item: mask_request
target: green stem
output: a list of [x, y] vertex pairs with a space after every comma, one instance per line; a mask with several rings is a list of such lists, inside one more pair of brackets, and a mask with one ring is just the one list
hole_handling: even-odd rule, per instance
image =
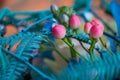
[[73, 45], [68, 42], [66, 38], [61, 39], [71, 48], [69, 49], [72, 49], [76, 54], [77, 55], [81, 56], [82, 55], [78, 52], [76, 50], [73, 46]]
[[101, 36], [100, 39], [99, 37], [101, 44], [102, 42], [103, 47], [105, 48], [110, 51], [111, 55], [112, 54], [114, 53], [109, 49], [107, 47], [107, 46], [103, 40]]
[[[71, 57], [76, 59], [78, 57], [76, 56], [78, 55], [74, 54], [74, 50], [72, 49], [70, 49], [71, 53]], [[78, 34], [78, 29], [74, 29], [74, 34]], [[69, 42], [69, 43], [73, 44], [70, 42]], [[69, 41], [69, 38], [68, 39]]]
[[[72, 58], [76, 59], [77, 57], [78, 56], [74, 53], [73, 49], [70, 49], [71, 55]], [[66, 41], [72, 45], [70, 46], [74, 46], [72, 43], [70, 38], [66, 38], [67, 40]]]
[[79, 42], [84, 50], [89, 53], [89, 52], [84, 46], [80, 40]]
[[77, 57], [77, 55], [75, 54], [73, 49], [70, 49], [71, 54], [71, 58], [72, 58], [76, 59]]
[[78, 29], [75, 29], [74, 32], [76, 34], [78, 34]]
[[63, 58], [68, 64], [69, 60], [62, 55], [56, 48], [55, 50], [61, 58]]
[[[89, 52], [84, 46], [80, 40], [79, 41], [79, 42], [85, 51], [89, 53]], [[76, 29], [74, 30], [75, 34], [78, 34], [78, 29]]]
[[92, 43], [89, 50], [90, 52], [90, 57], [93, 61], [92, 55], [94, 48], [95, 45], [97, 41], [98, 40], [94, 39], [93, 38]]
[[65, 58], [59, 50], [58, 51], [56, 47], [57, 47], [54, 43], [54, 42], [50, 40], [47, 38], [45, 39], [49, 41], [48, 42], [54, 47], [48, 47], [44, 46], [45, 51], [46, 49], [49, 50], [47, 49], [56, 51], [61, 58], [68, 63], [69, 61], [66, 57]]
[[101, 36], [100, 39], [99, 37], [101, 44], [102, 42], [103, 47], [107, 48], [107, 46], [103, 40]]
[[67, 30], [68, 26], [68, 23], [67, 24], [66, 22], [62, 24], [64, 25]]

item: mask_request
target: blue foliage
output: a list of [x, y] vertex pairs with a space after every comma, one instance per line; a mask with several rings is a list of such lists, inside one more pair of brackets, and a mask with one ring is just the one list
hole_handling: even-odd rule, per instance
[[54, 21], [48, 21], [44, 24], [43, 25], [42, 31], [48, 33], [52, 31], [52, 25], [57, 22]]
[[[47, 41], [43, 39], [42, 36], [46, 37], [42, 34], [40, 33], [32, 33], [26, 32], [28, 33], [21, 32], [19, 33], [15, 35], [13, 35], [9, 37], [3, 38], [1, 36], [1, 40], [2, 40], [0, 44], [5, 47], [7, 47], [9, 44], [8, 50], [10, 51], [15, 44], [16, 43], [20, 41], [20, 42], [15, 52], [15, 54], [19, 57], [20, 57], [25, 60], [29, 62], [29, 59], [34, 57], [36, 54], [37, 52], [38, 54], [38, 48], [39, 50], [40, 46], [39, 44], [44, 41]], [[21, 75], [21, 73], [25, 72], [27, 68], [28, 67], [24, 64], [20, 62], [13, 58], [10, 60], [9, 59], [10, 63], [9, 65], [4, 65], [0, 67], [7, 66], [6, 69], [4, 68], [5, 71], [6, 70], [5, 74], [1, 73], [0, 72], [1, 78], [3, 80], [9, 80], [7, 79], [11, 78], [11, 80], [15, 80], [18, 79]], [[3, 54], [5, 53], [0, 53]], [[2, 73], [2, 70], [1, 71]], [[8, 77], [5, 77], [6, 76]]]
[[[15, 53], [18, 57], [22, 57], [22, 59], [26, 60], [24, 61], [29, 61], [29, 59], [35, 56], [37, 52], [37, 51], [40, 47], [40, 41], [44, 41], [45, 40], [40, 37], [42, 35], [40, 34], [31, 33], [27, 32], [29, 33], [21, 33], [17, 34], [20, 36], [15, 36], [15, 35], [11, 37], [11, 39], [9, 43], [10, 43], [10, 48], [14, 46], [12, 45], [14, 45], [16, 41], [20, 40], [20, 44], [17, 48], [15, 52]], [[21, 63], [15, 59], [13, 57], [10, 61], [9, 67], [8, 65], [7, 67], [6, 74], [0, 79], [4, 80], [8, 80], [9, 79], [14, 80], [18, 79], [20, 75], [22, 75], [21, 73], [25, 72], [27, 68], [27, 66], [25, 64]], [[21, 36], [21, 40], [17, 38], [20, 38]]]
[[118, 0], [112, 0], [110, 7], [111, 5], [111, 11], [114, 18], [116, 22], [117, 26], [117, 28], [119, 36], [120, 36], [120, 15], [119, 17], [120, 11], [120, 4], [116, 1]]
[[118, 65], [120, 60], [120, 53], [114, 54], [112, 55], [108, 52], [110, 51], [103, 51], [101, 55], [101, 57], [98, 55], [94, 54], [94, 61], [92, 61], [88, 56], [87, 61], [81, 58], [80, 59], [79, 63], [75, 64], [71, 62], [70, 64], [69, 62], [69, 66], [62, 69], [62, 71], [57, 73], [56, 76], [57, 80], [116, 80], [120, 79], [120, 66]]
[[[0, 11], [0, 19], [1, 23], [5, 25], [10, 24], [15, 25], [19, 25], [23, 22], [26, 26], [28, 21], [34, 23], [30, 25], [17, 34], [11, 35], [10, 37], [6, 37], [0, 36], [0, 80], [21, 80], [25, 78], [23, 76], [27, 74], [27, 69], [29, 68], [39, 75], [40, 76], [36, 78], [32, 76], [33, 78], [32, 80], [40, 79], [55, 80], [111, 80], [120, 79], [120, 68], [119, 64], [120, 60], [120, 53], [112, 54], [111, 54], [110, 50], [102, 50], [104, 49], [97, 47], [99, 46], [95, 46], [95, 48], [99, 54], [99, 55], [94, 53], [92, 56], [93, 56], [93, 60], [92, 61], [89, 55], [87, 55], [84, 57], [80, 57], [80, 59], [78, 63], [75, 59], [71, 59], [67, 67], [66, 67], [60, 72], [59, 72], [54, 76], [50, 70], [50, 72], [49, 76], [45, 74], [40, 70], [39, 70], [31, 64], [30, 64], [29, 60], [35, 57], [38, 52], [38, 49], [40, 49], [40, 46], [45, 43], [48, 42], [48, 38], [53, 41], [54, 41], [54, 37], [52, 36], [51, 35], [52, 24], [56, 22], [52, 21], [48, 21], [47, 20], [50, 20], [50, 18], [54, 18], [49, 10], [32, 12], [13, 12], [8, 9], [9, 8], [4, 8], [4, 9]], [[81, 7], [86, 9], [81, 12], [83, 13], [89, 10], [91, 6], [91, 0], [75, 0], [75, 2], [74, 7], [73, 5], [74, 11], [72, 8], [68, 7], [63, 7], [59, 8], [61, 12], [56, 14], [55, 18], [59, 20], [61, 14], [66, 14], [70, 16], [76, 13], [75, 12], [74, 10], [78, 11]], [[91, 44], [90, 37], [90, 36], [79, 30], [78, 29], [77, 34], [75, 34], [73, 29], [68, 29], [67, 32], [66, 37], [69, 38], [73, 38], [88, 44]], [[120, 11], [119, 10], [119, 5], [113, 0], [112, 7], [113, 14], [117, 23], [118, 27], [118, 32], [120, 32], [119, 29], [119, 23], [120, 19], [118, 15]], [[19, 19], [15, 17], [17, 15], [28, 15], [29, 17], [21, 19]], [[11, 52], [13, 48], [18, 42], [18, 45], [14, 53], [12, 52]], [[42, 56], [46, 56], [46, 55], [50, 58], [52, 57], [45, 52]], [[47, 22], [43, 25], [39, 24], [45, 20], [47, 21]], [[6, 21], [4, 21], [3, 17], [7, 17], [9, 19]], [[115, 11], [114, 8], [118, 8], [118, 12]], [[34, 32], [29, 29], [35, 29], [35, 31]], [[51, 51], [46, 52], [51, 54]], [[36, 28], [34, 27], [40, 27], [40, 29]], [[45, 45], [49, 47], [50, 44]], [[49, 73], [49, 70], [45, 70], [45, 72], [48, 71]], [[51, 15], [47, 16], [45, 16], [49, 14]], [[84, 58], [87, 56], [87, 59]], [[62, 24], [61, 20], [60, 23]]]
[[[46, 21], [45, 25], [44, 23], [43, 26], [42, 31], [46, 33], [48, 33], [52, 32], [52, 25], [56, 23], [57, 22], [50, 20], [52, 21]], [[52, 55], [52, 50], [47, 50], [43, 52], [39, 55], [43, 55], [42, 56], [41, 58], [48, 58], [53, 60], [54, 59]], [[51, 34], [48, 38], [52, 41], [55, 41], [55, 39]], [[49, 44], [45, 45], [47, 46], [51, 45]]]
[[[89, 12], [90, 7], [91, 9], [92, 0], [75, 0], [74, 2], [73, 9], [77, 12], [78, 10], [80, 15], [81, 14], [86, 13], [88, 10]], [[79, 11], [79, 10], [80, 10], [81, 11]]]
[[109, 38], [111, 50], [115, 53], [117, 52], [116, 47], [116, 46], [113, 39]]

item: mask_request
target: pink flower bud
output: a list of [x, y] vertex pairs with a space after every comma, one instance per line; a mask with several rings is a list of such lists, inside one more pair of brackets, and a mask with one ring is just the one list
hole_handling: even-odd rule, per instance
[[88, 34], [90, 33], [90, 28], [91, 30], [92, 24], [90, 22], [86, 22], [88, 23], [85, 23], [84, 27], [84, 31]]
[[103, 31], [104, 31], [102, 27], [100, 26], [102, 25], [93, 25], [90, 30], [90, 34], [93, 38], [97, 39], [101, 37], [103, 35]]
[[69, 23], [71, 28], [75, 29], [79, 28], [81, 23], [79, 17], [76, 15], [72, 15], [70, 18], [70, 22]]
[[66, 31], [65, 27], [62, 25], [58, 25], [60, 24], [56, 25], [52, 28], [52, 32], [55, 38], [57, 38], [61, 39], [65, 37]]
[[98, 20], [92, 20], [91, 24], [94, 25], [99, 25], [104, 31], [104, 27], [102, 23]]

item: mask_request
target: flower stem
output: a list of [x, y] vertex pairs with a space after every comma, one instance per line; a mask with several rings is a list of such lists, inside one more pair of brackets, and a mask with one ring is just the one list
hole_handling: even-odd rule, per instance
[[101, 36], [100, 39], [99, 37], [101, 44], [102, 42], [103, 47], [105, 48], [110, 51], [111, 55], [112, 54], [114, 53], [109, 49], [107, 47], [107, 46], [103, 40]]
[[[71, 55], [72, 58], [76, 59], [77, 57], [77, 55], [75, 54], [73, 49], [70, 49]], [[71, 46], [74, 46], [72, 43], [70, 38], [66, 38], [69, 44], [70, 42]]]
[[89, 52], [84, 46], [80, 40], [79, 42], [84, 50], [89, 53]]
[[69, 61], [66, 57], [62, 55], [62, 53], [58, 50], [56, 45], [55, 45], [53, 41], [52, 41], [47, 38], [45, 39], [53, 46], [51, 47], [43, 46], [44, 49], [47, 50], [45, 49], [49, 50], [47, 49], [52, 50], [53, 50], [57, 52], [57, 53], [64, 61], [68, 63]]
[[90, 54], [90, 58], [93, 60], [92, 54], [94, 49], [94, 47], [97, 41], [98, 40], [94, 39], [93, 38], [92, 43], [89, 50]]
[[101, 36], [100, 39], [99, 37], [101, 44], [102, 42], [103, 47], [107, 48], [107, 46], [103, 40]]
[[72, 49], [76, 54], [77, 55], [81, 56], [82, 55], [78, 52], [76, 50], [73, 46], [74, 45], [70, 44], [66, 38], [61, 39], [71, 48], [69, 49]]
[[78, 34], [78, 29], [75, 29], [74, 32], [76, 34]]

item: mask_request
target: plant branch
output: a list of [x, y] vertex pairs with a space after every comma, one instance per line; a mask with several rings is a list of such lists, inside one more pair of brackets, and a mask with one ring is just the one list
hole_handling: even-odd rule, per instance
[[41, 71], [36, 68], [27, 61], [24, 60], [17, 56], [13, 53], [9, 51], [8, 51], [5, 49], [1, 47], [1, 49], [5, 52], [7, 52], [5, 53], [11, 56], [21, 62], [25, 64], [31, 69], [37, 73], [41, 76], [49, 80], [53, 80], [53, 79], [45, 74]]
[[78, 52], [76, 50], [73, 46], [74, 45], [72, 45], [66, 41], [66, 38], [62, 39], [74, 52], [81, 57], [82, 55]]
[[79, 42], [84, 50], [89, 53], [89, 52], [84, 46], [80, 40]]

